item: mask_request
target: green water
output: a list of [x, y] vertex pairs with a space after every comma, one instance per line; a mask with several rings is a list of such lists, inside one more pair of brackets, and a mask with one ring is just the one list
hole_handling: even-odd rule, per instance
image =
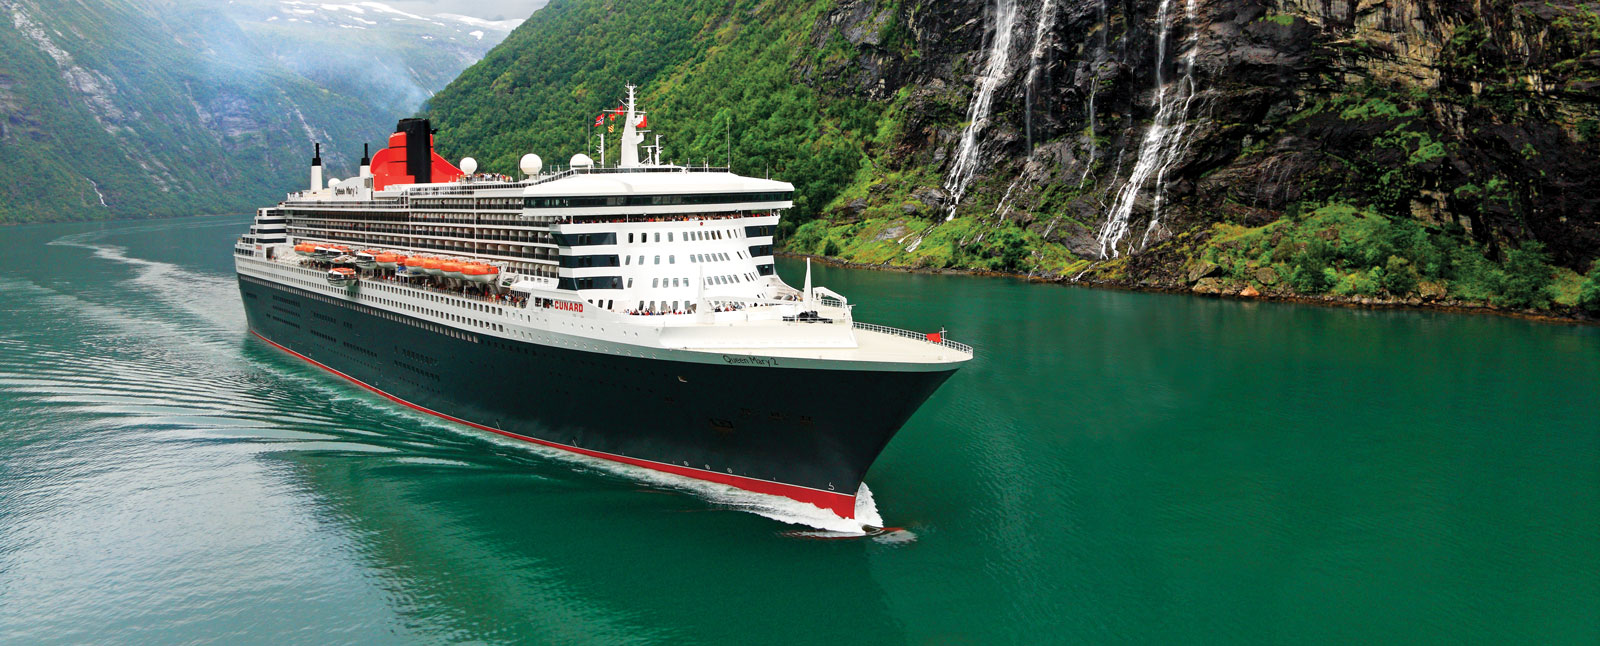
[[[247, 337], [232, 276], [230, 245], [247, 220], [236, 218], [0, 229], [0, 614], [0, 643], [380, 642], [583, 643], [1600, 643], [1600, 331], [1486, 317], [1331, 309], [1063, 288], [1010, 281], [816, 268], [816, 281], [852, 297], [860, 318], [924, 331], [944, 326], [979, 352], [910, 422], [866, 478], [884, 520], [908, 531], [873, 539], [825, 540], [765, 516], [512, 444], [397, 408]], [[800, 265], [784, 263], [782, 272], [798, 284]]]

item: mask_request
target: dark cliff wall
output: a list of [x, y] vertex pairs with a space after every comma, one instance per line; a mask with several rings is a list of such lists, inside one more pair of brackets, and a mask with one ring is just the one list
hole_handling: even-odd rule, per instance
[[[1600, 247], [1600, 155], [1591, 140], [1600, 136], [1600, 19], [1593, 5], [1502, 1], [1094, 0], [824, 0], [780, 4], [739, 2], [555, 2], [434, 100], [429, 110], [445, 125], [463, 125], [461, 152], [510, 159], [532, 147], [551, 158], [580, 151], [586, 111], [608, 108], [623, 81], [640, 83], [677, 160], [723, 159], [729, 133], [736, 171], [773, 173], [797, 183], [806, 199], [791, 215], [786, 248], [871, 264], [989, 269], [1090, 281], [1303, 295], [1496, 302], [1515, 307], [1570, 301]], [[500, 112], [553, 119], [546, 105], [566, 106], [572, 126], [554, 138], [510, 122], [491, 135], [473, 126]], [[543, 86], [520, 82], [536, 66]]]

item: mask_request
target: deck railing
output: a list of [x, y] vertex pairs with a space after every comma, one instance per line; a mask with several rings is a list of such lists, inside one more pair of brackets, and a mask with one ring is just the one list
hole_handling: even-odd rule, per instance
[[973, 354], [972, 346], [949, 340], [941, 330], [939, 334], [940, 340], [936, 342], [931, 340], [928, 333], [922, 333], [886, 326], [856, 321], [853, 326], [857, 329], [863, 329], [928, 342], [969, 354]]

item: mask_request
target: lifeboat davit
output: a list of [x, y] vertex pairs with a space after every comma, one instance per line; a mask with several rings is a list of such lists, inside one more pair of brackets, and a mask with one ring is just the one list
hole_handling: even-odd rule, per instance
[[424, 258], [423, 266], [424, 272], [429, 275], [437, 276], [441, 275], [441, 268], [442, 262], [439, 258]]
[[338, 267], [330, 270], [327, 275], [327, 281], [334, 286], [352, 286], [356, 284], [357, 280], [357, 275], [354, 269], [346, 267]]
[[490, 265], [472, 263], [462, 266], [462, 273], [464, 278], [474, 283], [489, 284], [494, 282], [499, 272], [498, 268]]
[[457, 261], [448, 261], [442, 261], [439, 268], [441, 275], [450, 278], [463, 278], [463, 264]]
[[389, 269], [395, 269], [404, 259], [402, 255], [391, 253], [380, 253], [375, 256], [375, 261], [380, 268]]

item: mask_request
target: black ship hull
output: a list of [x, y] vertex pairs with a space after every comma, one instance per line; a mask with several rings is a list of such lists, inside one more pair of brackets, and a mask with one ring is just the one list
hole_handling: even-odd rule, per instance
[[858, 486], [871, 464], [907, 419], [954, 372], [954, 368], [924, 372], [832, 370], [713, 364], [625, 356], [534, 344], [441, 326], [241, 276], [240, 286], [251, 331], [268, 342], [399, 403], [458, 422], [511, 437], [592, 456], [807, 502], [851, 519]]

